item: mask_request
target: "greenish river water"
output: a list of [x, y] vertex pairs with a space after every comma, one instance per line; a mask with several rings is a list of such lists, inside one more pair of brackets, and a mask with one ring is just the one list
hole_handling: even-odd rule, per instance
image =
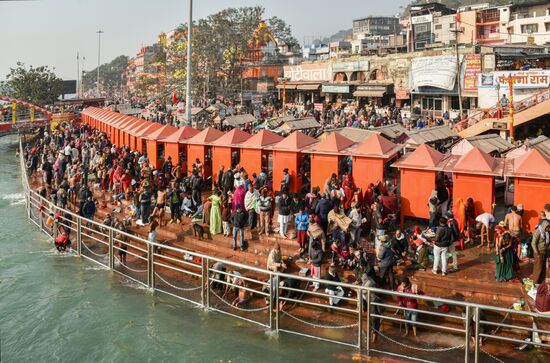
[[17, 141], [15, 136], [0, 138], [0, 362], [7, 362], [272, 362], [323, 362], [346, 361], [354, 351], [332, 344], [285, 334], [275, 337], [258, 327], [218, 313], [205, 311], [161, 293], [152, 293], [129, 282], [120, 276], [78, 257], [58, 255], [44, 234], [27, 221], [21, 184], [18, 160], [15, 156]]

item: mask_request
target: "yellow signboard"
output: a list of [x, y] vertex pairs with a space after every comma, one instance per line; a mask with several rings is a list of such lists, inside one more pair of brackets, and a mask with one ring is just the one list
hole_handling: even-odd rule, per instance
[[12, 124], [16, 125], [15, 124], [17, 120], [17, 105], [14, 101], [12, 104]]

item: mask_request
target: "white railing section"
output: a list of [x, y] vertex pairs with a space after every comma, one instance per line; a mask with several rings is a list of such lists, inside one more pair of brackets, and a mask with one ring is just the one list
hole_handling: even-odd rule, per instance
[[[67, 227], [77, 255], [107, 268], [142, 285], [210, 310], [214, 310], [261, 326], [277, 332], [286, 332], [350, 346], [361, 350], [421, 361], [442, 361], [450, 351], [462, 351], [463, 362], [478, 361], [483, 353], [499, 361], [497, 357], [484, 351], [479, 343], [485, 341], [524, 344], [546, 348], [550, 346], [539, 339], [540, 335], [550, 335], [550, 330], [538, 329], [538, 325], [550, 324], [550, 317], [540, 314], [433, 297], [406, 294], [398, 292], [343, 283], [334, 284], [328, 281], [270, 271], [159, 243], [152, 243], [138, 236], [118, 230], [84, 218], [69, 210], [56, 207], [31, 188], [25, 167], [23, 147], [20, 143], [22, 181], [29, 220], [45, 233], [55, 239], [59, 229]], [[405, 311], [418, 315], [419, 319], [413, 324], [420, 329], [444, 335], [451, 344], [447, 346], [432, 346], [402, 339], [397, 327], [413, 323], [403, 317]], [[308, 288], [318, 283], [327, 286], [332, 285], [347, 291], [336, 307], [328, 302], [333, 297], [325, 290], [314, 291]], [[394, 301], [401, 297], [413, 297], [420, 303], [417, 309], [398, 306]], [[61, 216], [51, 225], [47, 222], [50, 213]], [[449, 312], [436, 311], [433, 306], [449, 306]], [[371, 343], [372, 334], [378, 334], [379, 343]], [[285, 280], [294, 282], [294, 288], [280, 283]], [[334, 330], [344, 332], [335, 335]]]

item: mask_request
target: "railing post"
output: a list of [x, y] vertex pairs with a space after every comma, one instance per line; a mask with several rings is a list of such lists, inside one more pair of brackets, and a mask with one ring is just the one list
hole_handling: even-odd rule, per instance
[[363, 342], [362, 321], [362, 314], [363, 306], [362, 295], [362, 291], [359, 287], [357, 290], [357, 296], [358, 302], [357, 300], [358, 316], [358, 342], [357, 346], [359, 350], [362, 350]]
[[113, 231], [110, 227], [108, 231], [109, 251], [109, 268], [112, 269], [114, 268], [114, 246]]
[[205, 258], [202, 258], [201, 261], [201, 304], [203, 308], [206, 307], [206, 290], [208, 282], [208, 278], [205, 275], [207, 271], [207, 267], [205, 267], [206, 263], [207, 262]]
[[269, 327], [272, 331], [273, 329], [273, 303], [274, 293], [273, 289], [274, 281], [274, 276], [270, 272], [269, 277], [269, 302], [268, 306], [269, 312]]
[[367, 315], [366, 319], [367, 331], [367, 341], [366, 345], [367, 349], [367, 353], [368, 355], [370, 351], [371, 337], [371, 321], [370, 317], [371, 311], [371, 291], [369, 288], [367, 291], [367, 297], [366, 301], [367, 305]]
[[275, 278], [274, 290], [275, 294], [275, 329], [278, 334], [279, 330], [279, 322], [280, 318], [279, 307], [280, 303], [279, 302], [279, 289], [278, 274]]
[[81, 229], [82, 229], [81, 217], [78, 217], [77, 220], [76, 242], [77, 252], [78, 256], [81, 256], [82, 246], [82, 233]]
[[58, 236], [58, 223], [59, 225], [57, 218], [55, 216], [55, 209], [53, 209], [54, 211], [54, 217], [53, 228], [53, 232], [52, 234], [54, 242], [55, 242]]
[[148, 271], [147, 280], [147, 286], [150, 288], [154, 288], [154, 247], [151, 243], [147, 243], [147, 273]]
[[469, 363], [469, 358], [470, 338], [470, 319], [471, 321], [470, 314], [470, 307], [466, 305], [465, 310], [465, 359], [465, 363]]
[[205, 289], [206, 287], [206, 307], [209, 308], [210, 308], [210, 276], [209, 261], [207, 258], [204, 267], [205, 265], [206, 284]]
[[475, 346], [474, 353], [474, 363], [478, 363], [479, 353], [479, 335], [480, 315], [479, 306], [476, 306], [475, 309], [475, 316], [474, 314], [475, 320], [475, 331], [474, 338], [475, 336], [474, 348]]

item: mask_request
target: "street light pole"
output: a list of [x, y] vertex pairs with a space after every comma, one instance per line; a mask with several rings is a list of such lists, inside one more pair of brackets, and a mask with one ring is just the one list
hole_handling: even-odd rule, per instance
[[101, 34], [104, 33], [102, 30], [98, 30], [96, 33], [98, 34], [98, 57], [97, 76], [97, 83], [96, 85], [97, 89], [96, 90], [98, 98], [100, 95], [99, 85], [100, 69], [100, 52], [101, 38]]
[[191, 99], [191, 83], [192, 61], [192, 24], [193, 18], [192, 14], [193, 0], [189, 0], [188, 18], [187, 45], [187, 63], [186, 86], [186, 116], [188, 125], [192, 125]]

